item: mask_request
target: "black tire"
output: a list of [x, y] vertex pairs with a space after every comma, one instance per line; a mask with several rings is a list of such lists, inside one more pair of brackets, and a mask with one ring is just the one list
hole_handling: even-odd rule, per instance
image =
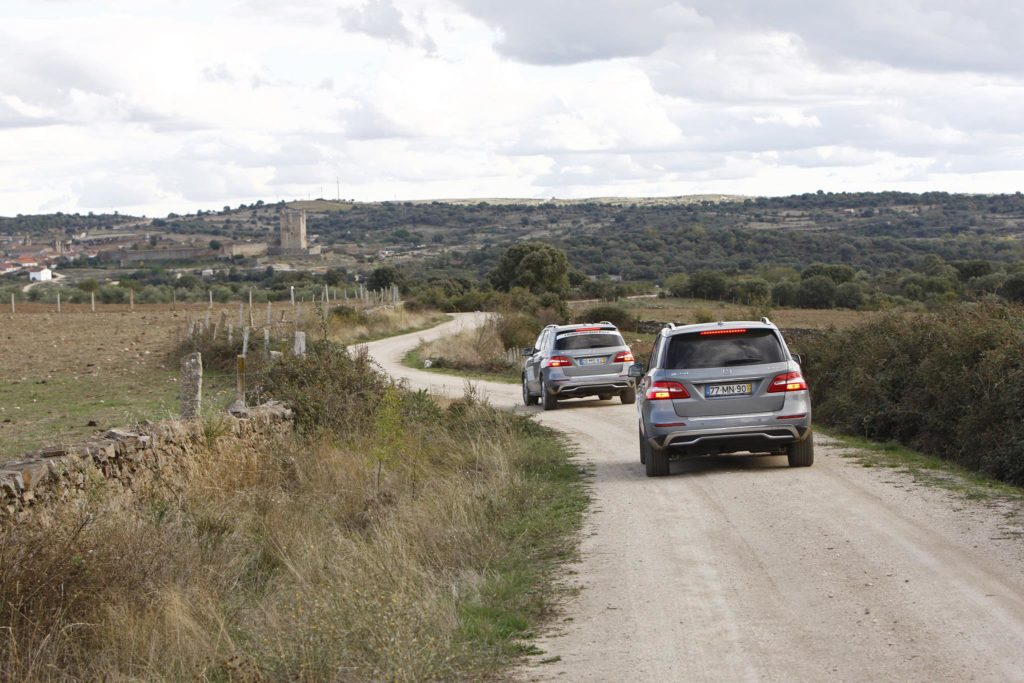
[[809, 433], [804, 440], [789, 444], [787, 448], [788, 462], [790, 467], [808, 467], [812, 465], [814, 461], [814, 452], [813, 433]]
[[634, 404], [636, 401], [636, 393], [635, 388], [630, 388], [625, 390], [620, 393], [620, 399], [623, 404]]
[[639, 442], [639, 448], [640, 464], [646, 464], [647, 454], [649, 452], [650, 448], [649, 444], [646, 441], [643, 436], [642, 430], [638, 428]]
[[555, 395], [548, 391], [546, 384], [542, 380], [541, 385], [541, 396], [542, 406], [545, 411], [556, 409], [558, 406], [558, 401]]
[[612, 394], [604, 393], [600, 394], [598, 394], [598, 396], [599, 400], [604, 401], [610, 400], [612, 398]]
[[523, 376], [522, 381], [523, 401], [526, 406], [531, 406], [535, 405], [540, 401], [539, 397], [534, 396], [530, 394], [525, 376]]
[[659, 477], [669, 475], [669, 455], [667, 450], [653, 447], [646, 439], [641, 436], [641, 445], [645, 468], [646, 477]]

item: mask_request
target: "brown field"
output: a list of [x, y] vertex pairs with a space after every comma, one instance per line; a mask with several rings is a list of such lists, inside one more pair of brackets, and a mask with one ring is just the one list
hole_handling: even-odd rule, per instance
[[[641, 320], [655, 320], [663, 322], [695, 323], [699, 314], [709, 314], [713, 319], [730, 320], [751, 320], [766, 315], [781, 328], [823, 329], [833, 327], [838, 329], [865, 322], [878, 315], [876, 312], [841, 309], [830, 309], [824, 310], [792, 308], [775, 308], [763, 309], [747, 305], [731, 304], [715, 301], [672, 298], [641, 298], [620, 301], [616, 304], [624, 307]], [[598, 305], [590, 303], [579, 307], [583, 309]]]
[[[127, 305], [99, 305], [95, 314], [86, 306], [64, 306], [60, 315], [51, 304], [19, 304], [14, 315], [7, 312], [0, 321], [0, 461], [48, 444], [75, 442], [98, 430], [129, 425], [140, 420], [167, 418], [177, 413], [177, 364], [169, 358], [175, 339], [175, 329], [185, 324], [190, 315], [195, 319], [206, 315], [204, 305], [184, 306], [179, 304], [173, 312], [167, 305], [136, 305], [132, 312]], [[204, 389], [208, 403], [221, 396], [230, 382], [207, 373]], [[217, 317], [223, 309], [237, 313], [237, 305], [213, 309]]]
[[[206, 318], [206, 304], [148, 305], [98, 305], [94, 314], [88, 305], [64, 305], [59, 315], [54, 304], [18, 304], [14, 315], [7, 311], [0, 319], [0, 462], [43, 446], [78, 442], [99, 430], [131, 425], [142, 420], [157, 420], [178, 415], [178, 363], [172, 354], [179, 328], [182, 332], [188, 321]], [[359, 325], [331, 318], [330, 337], [344, 343], [356, 343], [435, 325], [448, 317], [431, 311], [414, 313], [383, 309], [360, 317]], [[207, 414], [222, 410], [234, 399], [235, 374], [208, 369], [204, 370], [203, 403]], [[322, 328], [311, 305], [300, 308], [308, 342], [318, 337]], [[216, 323], [224, 313], [226, 320], [238, 324], [239, 303], [215, 305], [209, 318]], [[257, 305], [252, 313], [257, 327], [266, 321], [266, 305]], [[274, 305], [275, 331], [283, 309], [291, 321], [291, 307], [283, 303]], [[262, 346], [262, 333], [257, 330], [249, 343]], [[235, 329], [235, 338], [241, 346], [241, 334]]]

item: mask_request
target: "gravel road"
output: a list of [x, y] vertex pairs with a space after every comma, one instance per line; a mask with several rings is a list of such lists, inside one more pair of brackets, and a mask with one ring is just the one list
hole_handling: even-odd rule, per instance
[[[790, 470], [784, 457], [717, 457], [672, 463], [670, 477], [646, 479], [638, 459], [635, 408], [616, 401], [576, 400], [548, 412], [522, 406], [519, 386], [480, 382], [479, 386], [492, 404], [536, 413], [542, 422], [566, 433], [592, 468], [594, 505], [586, 521], [580, 561], [568, 568], [566, 581], [581, 589], [537, 645], [545, 652], [516, 673], [526, 681], [1024, 681], [1024, 529], [1008, 504], [973, 502], [943, 490], [914, 484], [907, 474], [862, 466], [840, 455], [840, 444], [818, 436], [814, 467]], [[432, 338], [481, 321], [481, 314], [467, 314], [432, 331], [370, 343], [370, 352], [386, 370], [418, 387], [461, 396], [464, 380], [403, 368], [399, 358], [420, 338]]]

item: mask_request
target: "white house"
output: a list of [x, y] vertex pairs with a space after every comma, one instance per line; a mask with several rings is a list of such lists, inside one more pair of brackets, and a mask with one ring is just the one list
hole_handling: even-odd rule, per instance
[[29, 275], [31, 281], [48, 281], [52, 280], [52, 271], [48, 268], [44, 267], [44, 268], [30, 270]]

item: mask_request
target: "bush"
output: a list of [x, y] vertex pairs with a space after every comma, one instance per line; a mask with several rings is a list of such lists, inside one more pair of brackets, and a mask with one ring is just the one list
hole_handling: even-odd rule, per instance
[[576, 318], [581, 322], [598, 322], [606, 320], [612, 323], [622, 330], [635, 331], [638, 323], [638, 319], [625, 309], [620, 306], [610, 305], [603, 305], [588, 309], [579, 314]]
[[805, 367], [813, 395], [816, 419], [845, 431], [879, 440], [894, 440], [1017, 485], [1024, 485], [1024, 308], [994, 304], [978, 306], [961, 305], [935, 313], [910, 315], [891, 313], [869, 323], [807, 341], [796, 350], [805, 355]]

